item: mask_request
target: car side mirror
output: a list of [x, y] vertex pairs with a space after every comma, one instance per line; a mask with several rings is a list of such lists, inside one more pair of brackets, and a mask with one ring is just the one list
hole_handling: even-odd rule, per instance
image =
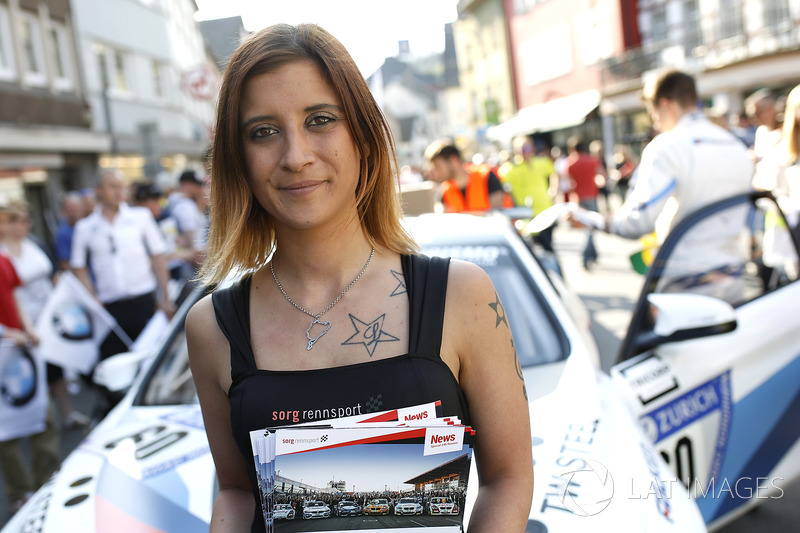
[[665, 343], [701, 338], [733, 331], [737, 326], [735, 310], [729, 303], [712, 297], [698, 294], [680, 293], [669, 294], [663, 293], [651, 293], [647, 297], [654, 324], [653, 332], [644, 332], [637, 340], [638, 353]]
[[125, 352], [114, 355], [98, 363], [95, 368], [93, 376], [93, 381], [97, 384], [102, 386], [112, 392], [120, 392], [129, 389], [138, 374], [142, 364], [153, 355], [152, 351], [139, 351], [135, 352]]

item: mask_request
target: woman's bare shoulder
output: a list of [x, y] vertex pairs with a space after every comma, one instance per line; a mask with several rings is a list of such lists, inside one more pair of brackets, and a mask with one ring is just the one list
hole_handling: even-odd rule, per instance
[[227, 342], [217, 322], [212, 300], [210, 293], [195, 303], [187, 313], [185, 325], [187, 342], [189, 350], [189, 355], [194, 364], [206, 363], [208, 358], [219, 353], [219, 349], [227, 347]]
[[479, 266], [473, 263], [461, 260], [453, 259], [450, 262], [448, 280], [447, 297], [449, 301], [452, 298], [465, 302], [485, 299], [486, 295], [494, 295], [494, 287], [491, 280], [486, 272]]
[[214, 312], [211, 294], [207, 294], [195, 303], [188, 311], [186, 319], [186, 326], [187, 334], [202, 334], [212, 322], [216, 326], [216, 318]]

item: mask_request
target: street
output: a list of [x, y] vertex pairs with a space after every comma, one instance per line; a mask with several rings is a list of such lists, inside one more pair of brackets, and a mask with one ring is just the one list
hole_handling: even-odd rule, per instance
[[[590, 311], [593, 331], [600, 350], [602, 367], [606, 372], [613, 365], [620, 340], [627, 328], [630, 312], [637, 298], [644, 278], [633, 272], [628, 259], [629, 255], [638, 250], [638, 242], [598, 233], [595, 237], [599, 256], [599, 262], [588, 272], [583, 269], [581, 262], [581, 251], [585, 237], [585, 233], [562, 224], [554, 231], [554, 243], [563, 272], [566, 284], [580, 296]], [[759, 530], [782, 532], [794, 531], [800, 518], [800, 487], [797, 482], [783, 487], [785, 493], [782, 498], [769, 500], [758, 508], [719, 530], [722, 533], [741, 533]], [[62, 455], [66, 456], [81, 440], [82, 435], [79, 430], [63, 431]], [[84, 388], [76, 398], [76, 405], [84, 412], [91, 412], [94, 400], [93, 392]], [[9, 518], [8, 504], [4, 495], [0, 500], [0, 524], [4, 524]], [[297, 524], [320, 525], [325, 521], [296, 521]]]

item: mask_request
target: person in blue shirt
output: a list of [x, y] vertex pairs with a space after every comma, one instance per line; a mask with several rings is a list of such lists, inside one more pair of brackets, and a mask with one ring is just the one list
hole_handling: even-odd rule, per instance
[[68, 270], [75, 224], [79, 219], [83, 217], [83, 205], [80, 193], [74, 191], [70, 191], [65, 194], [62, 201], [62, 216], [59, 221], [55, 237], [55, 252], [57, 265], [60, 270]]

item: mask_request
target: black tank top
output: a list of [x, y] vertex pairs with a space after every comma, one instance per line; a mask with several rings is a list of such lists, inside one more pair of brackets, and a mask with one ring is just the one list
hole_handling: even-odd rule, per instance
[[[469, 425], [468, 409], [465, 397], [455, 377], [440, 356], [449, 259], [410, 255], [401, 258], [409, 302], [409, 354], [340, 367], [300, 371], [274, 371], [257, 369], [250, 341], [249, 301], [250, 275], [232, 286], [214, 292], [212, 298], [217, 322], [230, 344], [232, 385], [229, 390], [233, 436], [249, 467], [254, 462], [248, 432], [263, 428], [395, 409], [441, 400], [441, 416], [458, 416], [464, 424]], [[265, 531], [254, 467], [247, 470], [256, 505], [251, 532]]]

